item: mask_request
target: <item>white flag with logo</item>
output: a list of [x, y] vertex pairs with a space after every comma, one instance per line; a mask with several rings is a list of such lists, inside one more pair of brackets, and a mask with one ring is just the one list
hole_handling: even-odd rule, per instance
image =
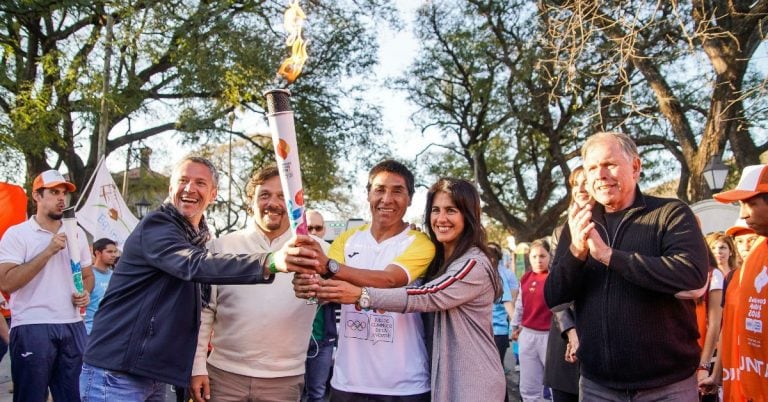
[[95, 173], [88, 197], [82, 208], [76, 214], [78, 223], [93, 236], [94, 240], [102, 238], [112, 239], [118, 243], [118, 247], [121, 251], [128, 236], [138, 223], [138, 219], [130, 212], [105, 164], [103, 158]]

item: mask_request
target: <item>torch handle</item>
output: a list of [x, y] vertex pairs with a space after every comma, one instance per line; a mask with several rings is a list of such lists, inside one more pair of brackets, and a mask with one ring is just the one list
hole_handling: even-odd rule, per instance
[[[82, 270], [79, 252], [80, 246], [78, 235], [77, 222], [76, 218], [74, 216], [74, 208], [69, 208], [64, 210], [64, 217], [62, 218], [62, 222], [66, 237], [67, 248], [70, 256], [70, 266], [72, 274], [72, 278], [75, 289], [77, 293], [82, 295], [85, 290], [82, 275]], [[80, 314], [85, 315], [85, 307], [80, 307]]]
[[83, 293], [84, 289], [82, 278], [82, 271], [79, 250], [79, 243], [77, 225], [76, 219], [72, 218], [63, 218], [62, 221], [66, 237], [67, 248], [70, 256], [70, 267], [72, 272], [74, 285], [78, 293]]

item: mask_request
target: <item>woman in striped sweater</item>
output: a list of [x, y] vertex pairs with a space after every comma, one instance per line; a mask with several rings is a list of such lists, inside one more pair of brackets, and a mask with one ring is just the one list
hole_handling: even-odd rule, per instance
[[361, 288], [342, 281], [327, 280], [321, 282], [322, 286], [317, 294], [320, 299], [350, 304], [357, 303], [359, 308], [401, 312], [435, 312], [432, 334], [431, 389], [433, 401], [504, 401], [506, 382], [491, 330], [491, 312], [493, 301], [500, 296], [501, 282], [495, 267], [489, 262], [485, 231], [480, 220], [480, 198], [474, 185], [464, 179], [442, 178], [429, 189], [425, 214], [425, 227], [436, 248], [436, 254], [427, 272], [427, 283], [422, 286], [390, 289]]

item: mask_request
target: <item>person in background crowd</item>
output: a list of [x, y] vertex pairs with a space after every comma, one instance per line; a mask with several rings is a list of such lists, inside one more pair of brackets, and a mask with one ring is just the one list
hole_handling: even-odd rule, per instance
[[739, 255], [735, 245], [730, 236], [722, 232], [716, 232], [706, 235], [706, 241], [715, 259], [718, 269], [723, 275], [727, 275], [733, 270], [739, 267], [738, 261]]
[[732, 237], [737, 250], [739, 259], [736, 266], [740, 267], [743, 263], [755, 242], [759, 239], [759, 236], [755, 233], [753, 229], [749, 228], [743, 219], [738, 219], [733, 226], [727, 229], [726, 234]]
[[[572, 303], [567, 303], [556, 307], [552, 309], [553, 314], [547, 346], [544, 380], [544, 384], [552, 389], [553, 402], [578, 402], [579, 367], [576, 355], [579, 343], [576, 329], [574, 312]], [[586, 176], [582, 165], [572, 170], [568, 179], [571, 197], [571, 203], [576, 203], [583, 206], [593, 201], [586, 188]], [[560, 226], [553, 230], [551, 248], [555, 250], [564, 226]]]
[[544, 374], [544, 369], [549, 332], [552, 315], [544, 300], [544, 285], [549, 274], [550, 256], [550, 246], [545, 240], [541, 239], [531, 243], [528, 255], [532, 269], [520, 278], [520, 291], [516, 300], [515, 311], [511, 324], [515, 329], [513, 336], [518, 340], [520, 351], [520, 392], [523, 402], [539, 401], [545, 399]]
[[[530, 244], [526, 242], [517, 243], [513, 253], [513, 258], [514, 266], [511, 270], [520, 277], [525, 273], [531, 271], [530, 262], [528, 256], [530, 249]], [[520, 368], [519, 344], [516, 335], [511, 336], [512, 345], [512, 349], [515, 359], [515, 371], [519, 372]], [[514, 299], [516, 305], [517, 298]]]
[[[488, 248], [491, 254], [491, 261], [493, 265], [497, 266], [502, 283], [502, 297], [494, 303], [492, 313], [492, 319], [494, 338], [499, 353], [502, 366], [504, 365], [504, 358], [510, 346], [510, 328], [509, 323], [514, 314], [514, 302], [517, 297], [519, 286], [518, 282], [513, 273], [503, 265], [502, 258], [502, 250], [499, 244], [492, 242], [488, 242]], [[509, 373], [510, 369], [504, 368], [505, 374]]]
[[[205, 246], [210, 237], [203, 213], [217, 196], [218, 172], [210, 161], [202, 157], [187, 156], [174, 167], [170, 180], [168, 201], [144, 217], [129, 236], [100, 307], [95, 316], [80, 378], [80, 386], [83, 400], [91, 402], [163, 400], [166, 384], [188, 387], [198, 338], [201, 309], [211, 301], [210, 291], [202, 292], [199, 283], [230, 284], [272, 283], [276, 272], [314, 272], [317, 256], [314, 251], [294, 247], [302, 242], [312, 242], [308, 236], [299, 236], [285, 244], [277, 253], [223, 254], [209, 252]], [[267, 291], [266, 286], [252, 291]]]
[[[320, 253], [317, 275], [295, 275], [294, 290], [298, 297], [306, 298], [315, 296], [321, 278], [342, 280], [361, 287], [368, 286], [383, 288], [404, 286], [422, 279], [435, 253], [435, 246], [424, 233], [412, 229], [403, 219], [415, 191], [413, 174], [405, 165], [393, 160], [384, 160], [370, 169], [366, 188], [372, 222], [343, 232], [333, 243], [327, 257], [318, 249], [319, 245], [303, 245]], [[402, 402], [430, 401], [430, 383], [428, 359], [421, 316], [416, 313], [405, 314], [358, 309], [350, 305], [343, 305], [341, 311], [341, 328], [331, 384], [331, 402], [355, 402], [363, 400]]]
[[383, 289], [356, 286], [343, 281], [326, 280], [317, 291], [318, 298], [346, 304], [354, 303], [361, 309], [407, 312], [436, 312], [434, 326], [431, 381], [432, 401], [501, 401], [507, 387], [495, 345], [490, 332], [492, 303], [501, 295], [501, 283], [497, 268], [489, 260], [485, 232], [481, 222], [480, 198], [473, 184], [462, 179], [442, 178], [428, 190], [424, 225], [437, 251], [427, 273], [428, 282], [422, 286], [392, 289]]
[[723, 383], [723, 397], [725, 402], [764, 401], [768, 395], [768, 382], [765, 377], [768, 354], [768, 284], [768, 244], [765, 239], [768, 234], [768, 165], [752, 165], [744, 168], [739, 182], [735, 189], [719, 193], [714, 195], [715, 200], [724, 203], [740, 202], [740, 218], [760, 237], [753, 245], [742, 267], [734, 273], [725, 290], [725, 299], [721, 340], [721, 345], [712, 375], [698, 383], [704, 392], [717, 392], [717, 384]]
[[[78, 227], [79, 250], [69, 250], [62, 222], [63, 213], [76, 187], [55, 170], [47, 170], [36, 176], [32, 186], [32, 196], [37, 208], [36, 213], [29, 220], [9, 228], [0, 241], [0, 289], [11, 294], [10, 304], [13, 315], [10, 334], [11, 374], [14, 385], [14, 401], [46, 401], [49, 388], [54, 401], [79, 401], [78, 381], [87, 335], [79, 309], [89, 304], [89, 292], [93, 287], [90, 251], [85, 233]], [[75, 292], [69, 256], [74, 254], [79, 255], [82, 268], [82, 276], [86, 291], [82, 294]]]
[[[0, 344], [0, 360], [1, 362], [7, 352], [8, 346], [10, 342], [9, 325], [5, 317], [0, 317], [0, 340], [3, 344]], [[2, 294], [0, 294], [0, 304], [7, 304], [7, 302]]]
[[[336, 324], [336, 311], [340, 308], [338, 303], [323, 303], [317, 310], [313, 324], [311, 336], [307, 352], [304, 390], [302, 397], [308, 402], [325, 402], [327, 384], [333, 364], [333, 350], [338, 336]], [[309, 233], [321, 239], [325, 236], [326, 229], [323, 217], [317, 210], [307, 210], [306, 215]]]
[[661, 400], [696, 401], [698, 397], [695, 372], [699, 364], [700, 352], [693, 297], [699, 296], [704, 290], [708, 274], [707, 249], [691, 208], [678, 200], [664, 199], [643, 194], [637, 185], [641, 170], [641, 161], [633, 139], [622, 133], [605, 132], [591, 135], [582, 147], [582, 159], [587, 179], [587, 188], [596, 203], [583, 206], [573, 203], [569, 209], [568, 220], [560, 238], [549, 278], [545, 286], [546, 301], [550, 308], [573, 301], [579, 337], [578, 358], [581, 364], [580, 396], [581, 400], [626, 401], [629, 395], [637, 402]]
[[90, 334], [93, 322], [93, 318], [99, 306], [108, 286], [114, 264], [118, 257], [117, 243], [110, 239], [106, 238], [102, 238], [95, 241], [92, 246], [94, 259], [93, 262], [94, 286], [90, 296], [90, 302], [86, 309], [85, 321], [86, 331]]
[[[721, 233], [716, 233], [705, 236], [711, 251], [708, 255], [710, 262], [710, 267], [707, 288], [702, 297], [696, 298], [696, 314], [700, 337], [698, 341], [702, 351], [699, 365], [702, 369], [697, 371], [697, 381], [701, 381], [710, 375], [713, 362], [721, 329], [724, 274], [717, 266], [728, 263], [729, 256], [716, 243], [722, 243], [724, 237], [731, 245], [725, 249], [732, 250], [732, 243], [728, 237]], [[700, 402], [717, 402], [717, 394], [707, 394], [701, 393]], [[735, 257], [735, 251], [733, 251], [730, 257]], [[718, 253], [717, 258], [714, 253]], [[705, 367], [710, 368], [705, 371]]]

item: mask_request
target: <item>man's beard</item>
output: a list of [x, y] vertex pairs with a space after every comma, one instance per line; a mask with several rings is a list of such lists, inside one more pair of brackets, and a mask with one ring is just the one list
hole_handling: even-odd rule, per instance
[[52, 220], [61, 220], [63, 216], [63, 213], [50, 212], [46, 215]]

